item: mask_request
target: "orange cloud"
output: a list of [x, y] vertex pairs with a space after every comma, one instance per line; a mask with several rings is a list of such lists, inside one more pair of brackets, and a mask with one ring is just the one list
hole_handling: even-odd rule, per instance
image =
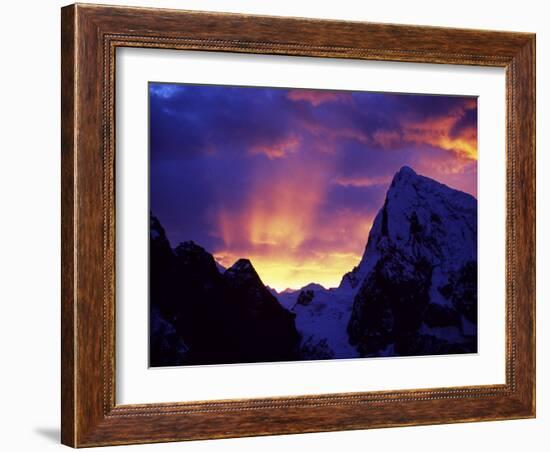
[[270, 160], [284, 157], [290, 153], [296, 152], [299, 149], [300, 141], [295, 135], [291, 135], [291, 136], [283, 138], [270, 144], [265, 144], [253, 146], [249, 151], [252, 155], [262, 154], [266, 156]]
[[350, 102], [352, 99], [351, 93], [319, 90], [293, 89], [288, 91], [287, 98], [293, 101], [305, 101], [316, 107], [325, 102]]
[[[463, 158], [477, 160], [477, 128], [473, 126], [461, 126], [460, 122], [470, 110], [477, 108], [477, 99], [465, 99], [462, 105], [450, 111], [446, 115], [428, 119], [418, 119], [405, 116], [396, 118], [399, 126], [392, 129], [379, 129], [371, 133], [358, 127], [342, 127], [332, 128], [308, 120], [298, 121], [298, 127], [319, 139], [315, 149], [325, 153], [333, 153], [340, 150], [341, 140], [346, 139], [353, 140], [366, 145], [380, 145], [384, 150], [401, 149], [406, 143], [426, 144], [452, 152], [459, 158]], [[332, 98], [333, 93], [324, 93], [320, 92], [319, 96], [327, 95], [327, 99]], [[294, 96], [301, 97], [302, 93]]]
[[427, 144], [451, 151], [461, 157], [472, 160], [477, 160], [477, 129], [473, 127], [464, 128], [459, 131], [453, 131], [455, 127], [465, 114], [468, 109], [475, 108], [477, 102], [474, 98], [465, 103], [465, 108], [454, 110], [447, 116], [434, 119], [421, 121], [415, 120], [404, 120], [401, 125], [403, 130], [404, 139], [413, 142], [420, 144]]

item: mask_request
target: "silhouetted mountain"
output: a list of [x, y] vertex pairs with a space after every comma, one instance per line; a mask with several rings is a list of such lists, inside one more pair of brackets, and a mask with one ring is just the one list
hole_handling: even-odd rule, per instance
[[192, 241], [185, 242], [172, 250], [160, 222], [151, 215], [150, 238], [150, 308], [151, 336], [150, 359], [151, 366], [161, 366], [187, 364], [215, 364], [291, 360], [296, 359], [296, 352], [300, 337], [296, 331], [293, 314], [282, 307], [277, 300], [265, 287], [249, 261], [244, 259], [239, 260], [222, 274], [212, 255]]
[[470, 195], [450, 188], [431, 179], [417, 175], [411, 168], [403, 167], [395, 176], [387, 193], [384, 205], [375, 218], [363, 258], [358, 266], [344, 277], [340, 288], [358, 288], [348, 328], [351, 343], [356, 346], [362, 356], [417, 355], [477, 352], [477, 200]]

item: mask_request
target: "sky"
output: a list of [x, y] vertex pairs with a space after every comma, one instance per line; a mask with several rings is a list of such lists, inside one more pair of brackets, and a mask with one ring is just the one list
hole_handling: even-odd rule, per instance
[[280, 291], [289, 288], [298, 289], [312, 281], [327, 287], [336, 287], [344, 274], [358, 264], [363, 253], [374, 217], [383, 204], [392, 176], [405, 164], [419, 173], [477, 197], [477, 99], [472, 97], [442, 96], [368, 92], [149, 83], [150, 131], [150, 210], [162, 223], [173, 248], [183, 241], [192, 240], [212, 254], [221, 265], [228, 267], [240, 258], [249, 258], [264, 283]]

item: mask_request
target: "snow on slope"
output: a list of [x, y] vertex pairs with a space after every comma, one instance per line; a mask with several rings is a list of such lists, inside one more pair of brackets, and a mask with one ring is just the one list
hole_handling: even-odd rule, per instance
[[381, 356], [391, 347], [391, 354], [404, 355], [475, 352], [477, 316], [477, 201], [474, 197], [417, 174], [410, 167], [403, 167], [395, 176], [388, 191], [384, 205], [375, 218], [363, 258], [359, 266], [343, 278], [341, 287], [360, 288], [355, 298], [349, 330], [351, 341], [358, 346], [364, 356]]
[[[374, 295], [364, 288], [367, 278], [373, 278], [373, 273], [383, 267], [389, 287], [378, 292], [375, 296], [384, 300], [399, 298], [402, 294], [392, 293], [391, 286], [397, 287], [405, 276], [415, 290], [425, 285], [429, 287], [427, 294], [421, 291], [413, 295], [412, 305], [407, 309], [417, 309], [416, 315], [422, 317], [414, 337], [427, 338], [442, 349], [441, 341], [453, 344], [468, 341], [476, 334], [476, 321], [471, 311], [478, 306], [472, 294], [471, 270], [477, 261], [477, 202], [474, 197], [417, 174], [410, 168], [405, 166], [395, 175], [387, 193], [385, 202], [376, 217], [369, 235], [364, 254], [358, 266], [344, 276], [338, 288], [326, 289], [312, 283], [295, 292], [286, 291], [277, 295], [281, 304], [295, 313], [297, 330], [302, 334], [303, 355], [311, 354], [321, 358], [345, 358], [359, 356], [359, 352], [349, 341], [348, 330], [356, 297], [358, 298], [353, 326], [355, 344], [361, 346], [361, 330], [370, 321], [364, 318], [363, 306], [369, 304], [369, 298], [374, 299]], [[379, 356], [397, 353], [392, 343], [369, 354]], [[367, 317], [374, 319], [376, 307], [367, 306]], [[427, 271], [419, 275], [416, 266], [422, 263], [426, 265]], [[467, 306], [457, 306], [465, 303], [456, 297], [461, 292]], [[402, 332], [394, 330], [388, 336], [397, 336]], [[394, 316], [407, 315], [403, 312], [390, 312]], [[368, 334], [376, 336], [377, 332], [372, 331]]]

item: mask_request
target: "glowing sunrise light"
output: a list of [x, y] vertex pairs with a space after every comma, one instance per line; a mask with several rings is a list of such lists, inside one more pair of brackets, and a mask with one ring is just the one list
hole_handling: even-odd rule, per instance
[[[359, 263], [361, 256], [353, 254], [344, 254], [334, 253], [323, 256], [318, 260], [301, 260], [286, 256], [280, 256], [250, 255], [249, 259], [264, 283], [280, 292], [286, 289], [298, 289], [312, 282], [320, 284], [326, 288], [337, 287], [340, 283], [342, 276]], [[223, 252], [215, 255], [216, 260], [225, 267], [229, 267], [240, 258], [238, 254]]]
[[477, 99], [469, 97], [320, 90], [150, 83], [150, 209], [163, 225], [172, 246], [191, 239], [212, 254], [221, 265], [228, 267], [241, 258], [249, 259], [264, 283], [279, 291], [289, 288], [298, 289], [312, 282], [328, 287], [338, 286], [343, 275], [359, 263], [364, 251], [373, 219], [384, 203], [385, 194], [395, 173], [406, 164], [420, 173], [475, 196], [477, 192]]
[[[272, 209], [250, 207], [249, 215], [243, 215], [237, 212], [224, 212], [219, 223], [225, 243], [224, 248], [212, 250], [215, 258], [220, 264], [227, 268], [239, 259], [245, 256], [250, 260], [264, 283], [279, 291], [289, 288], [298, 289], [314, 281], [328, 288], [338, 286], [343, 275], [359, 264], [372, 223], [372, 217], [364, 218], [357, 214], [345, 210], [334, 212], [334, 217], [330, 223], [316, 224], [315, 219], [318, 215], [317, 209], [307, 208], [307, 202], [302, 206], [303, 199], [298, 195], [295, 199], [280, 200]], [[327, 241], [327, 237], [332, 237], [335, 243], [328, 242], [322, 246], [322, 240]], [[345, 244], [338, 243], [345, 239]], [[257, 203], [263, 207], [265, 203]]]

